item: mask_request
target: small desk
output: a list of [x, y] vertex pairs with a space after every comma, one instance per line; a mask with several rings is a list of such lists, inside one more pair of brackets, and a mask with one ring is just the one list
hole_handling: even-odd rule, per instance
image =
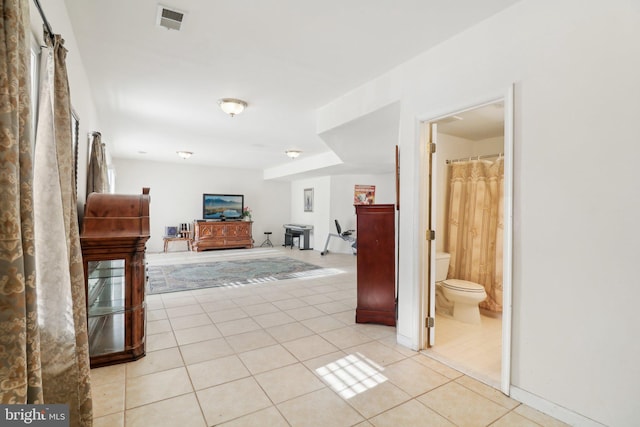
[[168, 246], [170, 242], [181, 241], [186, 241], [187, 243], [187, 247], [188, 251], [192, 251], [191, 241], [193, 240], [189, 237], [184, 237], [176, 236], [174, 237], [163, 237], [164, 243], [164, 252], [166, 253], [168, 249]]
[[[291, 234], [299, 237], [301, 233], [304, 239], [304, 243], [302, 248], [299, 249], [303, 250], [310, 250], [312, 249], [309, 244], [309, 235], [311, 230], [313, 230], [313, 225], [289, 224], [284, 224], [282, 228], [285, 228], [285, 233]], [[287, 242], [285, 237], [285, 246], [288, 246], [287, 243], [293, 243], [291, 242]]]

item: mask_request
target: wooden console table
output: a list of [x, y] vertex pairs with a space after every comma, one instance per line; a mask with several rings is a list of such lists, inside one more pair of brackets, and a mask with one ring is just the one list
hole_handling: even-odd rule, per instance
[[199, 251], [210, 249], [237, 248], [252, 248], [254, 242], [252, 236], [252, 221], [196, 221], [194, 224], [194, 238], [192, 244], [192, 250]]

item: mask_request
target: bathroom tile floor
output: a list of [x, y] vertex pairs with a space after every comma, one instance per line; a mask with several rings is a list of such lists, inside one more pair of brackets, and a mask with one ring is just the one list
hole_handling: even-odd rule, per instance
[[354, 255], [331, 253], [323, 257], [317, 251], [303, 251], [280, 248], [258, 249], [251, 250], [149, 254], [148, 263], [181, 263], [240, 257], [285, 255], [332, 269], [332, 274], [323, 277], [305, 278], [228, 288], [216, 288], [147, 296], [147, 355], [138, 361], [91, 370], [95, 427], [140, 426], [323, 426], [560, 426], [565, 424], [505, 396], [496, 390], [429, 357], [396, 344], [395, 328], [371, 324], [355, 324], [356, 288]]
[[435, 327], [435, 345], [425, 352], [428, 355], [473, 376], [494, 387], [499, 388], [501, 375], [501, 352], [502, 322], [500, 318], [481, 315], [481, 324], [477, 325], [460, 322], [448, 316], [440, 315], [436, 312]]

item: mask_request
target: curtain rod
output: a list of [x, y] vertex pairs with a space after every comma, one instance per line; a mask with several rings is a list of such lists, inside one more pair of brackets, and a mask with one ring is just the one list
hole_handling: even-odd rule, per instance
[[456, 159], [446, 160], [446, 164], [448, 164], [456, 162], [469, 161], [474, 160], [478, 160], [496, 157], [502, 157], [504, 153], [498, 153], [496, 154], [492, 154], [476, 156], [472, 156]]
[[50, 38], [54, 39], [54, 34], [51, 26], [47, 19], [45, 14], [39, 2], [39, 0], [33, 0], [34, 3], [39, 13], [48, 32]]

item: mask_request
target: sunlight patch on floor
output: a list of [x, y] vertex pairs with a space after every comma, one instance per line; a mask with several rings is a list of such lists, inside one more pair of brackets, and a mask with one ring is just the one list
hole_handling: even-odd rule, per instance
[[316, 371], [330, 386], [335, 391], [344, 398], [348, 399], [387, 381], [387, 378], [380, 373], [385, 369], [358, 352], [356, 355], [352, 354], [316, 369]]

